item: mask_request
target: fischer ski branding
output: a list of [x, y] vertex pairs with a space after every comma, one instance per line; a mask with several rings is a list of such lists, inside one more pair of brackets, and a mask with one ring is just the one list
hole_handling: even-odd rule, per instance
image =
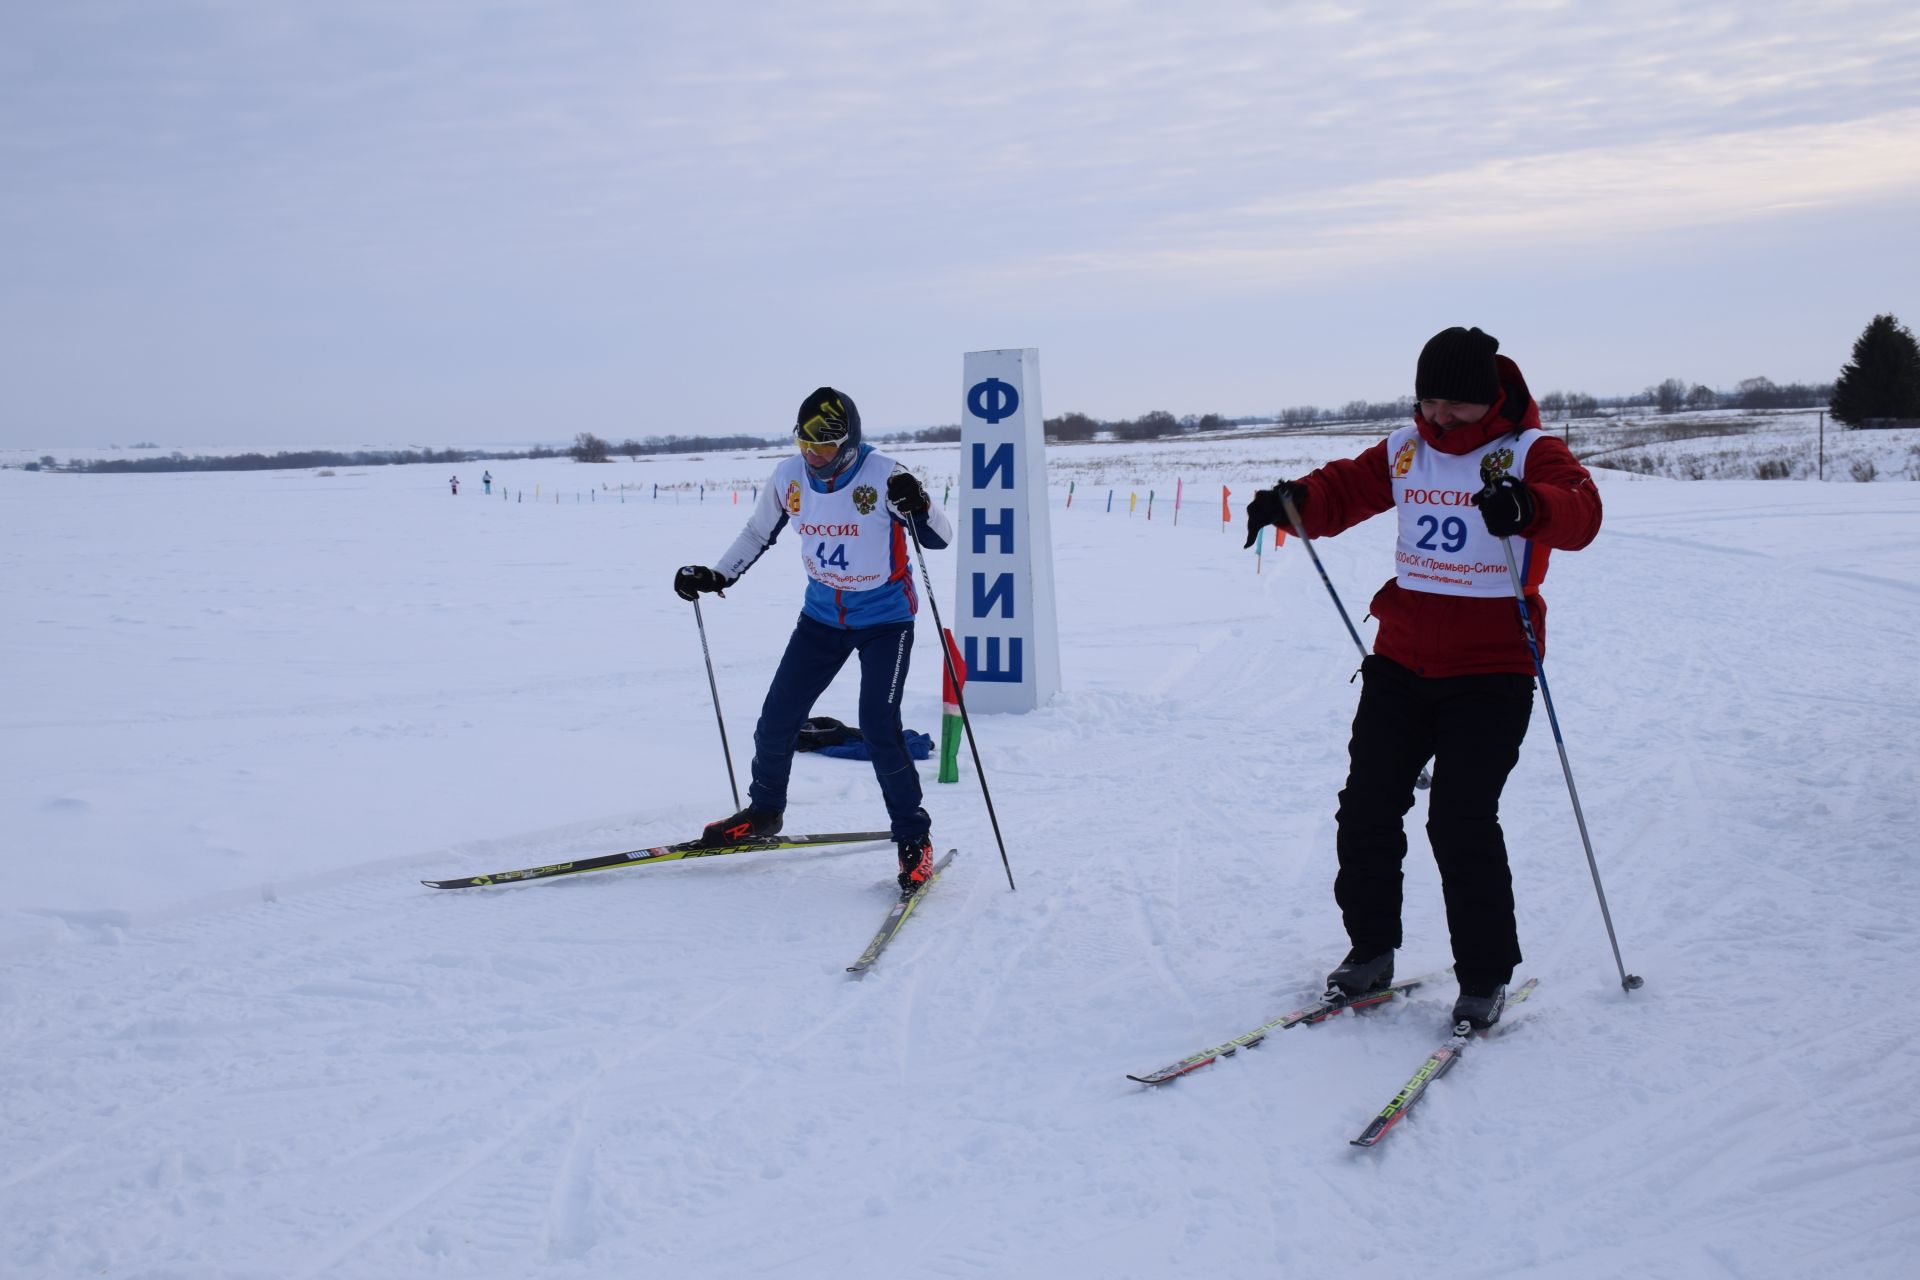
[[890, 841], [891, 835], [885, 831], [771, 836], [725, 845], [704, 845], [698, 841], [596, 856], [535, 867], [446, 880], [421, 880], [422, 885], [438, 889], [478, 887], [578, 874], [587, 872], [713, 856], [829, 845]]
[[1383, 990], [1352, 997], [1329, 994], [1312, 1004], [1276, 1018], [1238, 1036], [1151, 1072], [1131, 1074], [1126, 1077], [1146, 1085], [1158, 1085], [1177, 1078], [1224, 1057], [1233, 1056], [1239, 1049], [1257, 1046], [1273, 1031], [1287, 1029], [1296, 1025], [1322, 1022], [1348, 1009], [1362, 1009], [1384, 1003], [1444, 976], [1446, 969], [1436, 973], [1396, 982]]
[[[1372, 1147], [1378, 1144], [1425, 1094], [1427, 1088], [1460, 1060], [1468, 1043], [1476, 1037], [1490, 1038], [1501, 1034], [1510, 1024], [1503, 1020], [1484, 1030], [1476, 1029], [1466, 1022], [1456, 1024], [1453, 1035], [1430, 1054], [1402, 1089], [1350, 1144], [1355, 1146]], [[1538, 979], [1533, 977], [1508, 995], [1505, 1006], [1509, 1010], [1526, 1001], [1538, 985]]]
[[897, 902], [893, 904], [879, 930], [858, 959], [847, 967], [847, 972], [860, 979], [868, 972], [917, 905], [957, 855], [957, 850], [950, 849], [937, 862], [927, 880], [914, 892], [902, 894]]

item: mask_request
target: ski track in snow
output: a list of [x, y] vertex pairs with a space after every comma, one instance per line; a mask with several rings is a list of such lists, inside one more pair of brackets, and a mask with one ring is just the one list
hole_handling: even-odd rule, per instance
[[[1920, 1122], [1901, 1102], [1917, 1046], [1909, 993], [1920, 974], [1920, 881], [1915, 872], [1914, 530], [1920, 502], [1907, 487], [1605, 483], [1609, 524], [1590, 550], [1556, 557], [1547, 586], [1549, 677], [1627, 964], [1648, 986], [1621, 994], [1543, 708], [1505, 797], [1526, 964], [1544, 983], [1512, 1034], [1477, 1046], [1376, 1152], [1346, 1145], [1443, 1036], [1450, 981], [1374, 1011], [1288, 1031], [1159, 1090], [1123, 1079], [1297, 1006], [1345, 946], [1331, 898], [1333, 798], [1343, 779], [1356, 653], [1300, 548], [1269, 549], [1257, 577], [1233, 530], [1054, 508], [1066, 691], [1041, 712], [974, 723], [1019, 890], [1009, 894], [967, 751], [961, 788], [927, 785], [938, 845], [963, 854], [864, 982], [843, 974], [888, 906], [893, 852], [884, 843], [699, 860], [496, 888], [436, 893], [416, 881], [677, 839], [726, 807], [703, 670], [665, 575], [730, 538], [738, 509], [457, 507], [381, 476], [355, 508], [368, 550], [416, 539], [429, 562], [511, 553], [548, 576], [541, 636], [611, 633], [566, 670], [435, 632], [404, 679], [363, 672], [325, 691], [242, 682], [233, 699], [55, 702], [12, 680], [8, 737], [40, 732], [47, 768], [15, 747], [5, 809], [56, 833], [113, 807], [116, 781], [149, 798], [247, 754], [267, 773], [320, 759], [313, 807], [336, 808], [335, 771], [395, 769], [394, 787], [432, 788], [352, 726], [383, 719], [401, 746], [469, 743], [468, 762], [519, 741], [506, 770], [425, 798], [446, 810], [492, 803], [521, 823], [398, 844], [377, 830], [329, 854], [344, 814], [285, 834], [286, 871], [199, 871], [169, 900], [134, 853], [74, 843], [63, 855], [101, 859], [94, 896], [46, 868], [0, 975], [0, 1273], [19, 1277], [1176, 1276], [1202, 1274], [1735, 1277], [1904, 1275], [1920, 1231]], [[793, 614], [800, 576], [785, 545], [707, 614], [736, 766], [745, 773], [754, 710]], [[801, 758], [790, 830], [879, 825], [876, 792], [864, 765]], [[1404, 975], [1443, 965], [1447, 940], [1419, 802], [1410, 818]], [[1380, 520], [1318, 547], [1356, 622], [1391, 564], [1391, 530]], [[117, 747], [91, 772], [63, 743], [122, 732], [188, 736], [147, 782]], [[50, 663], [20, 632], [86, 620], [50, 579], [32, 627], [9, 622], [10, 650]], [[938, 723], [932, 626], [917, 644], [908, 724]], [[163, 574], [209, 573], [191, 522], [163, 538]], [[233, 610], [298, 609], [298, 598], [241, 577]], [[357, 587], [357, 602], [415, 614], [410, 580]], [[166, 626], [196, 606], [153, 590], [138, 611]], [[417, 724], [519, 717], [520, 738]], [[44, 517], [22, 477], [4, 474], [14, 522]], [[52, 576], [87, 558], [85, 540], [40, 546]], [[622, 527], [617, 564], [578, 552]], [[324, 588], [352, 566], [312, 566], [295, 575]], [[848, 679], [819, 708], [852, 719]], [[952, 598], [950, 558], [934, 557], [942, 610]]]

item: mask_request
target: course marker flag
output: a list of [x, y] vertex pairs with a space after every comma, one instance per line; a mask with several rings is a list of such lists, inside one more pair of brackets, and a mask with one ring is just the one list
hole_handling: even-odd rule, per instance
[[[941, 754], [937, 781], [941, 783], [955, 783], [959, 781], [958, 754], [963, 735], [963, 720], [958, 696], [947, 664], [942, 663], [942, 690], [943, 710]], [[951, 671], [959, 673], [962, 687], [966, 678], [966, 668], [963, 656], [950, 630], [943, 630], [942, 634], [952, 659]]]

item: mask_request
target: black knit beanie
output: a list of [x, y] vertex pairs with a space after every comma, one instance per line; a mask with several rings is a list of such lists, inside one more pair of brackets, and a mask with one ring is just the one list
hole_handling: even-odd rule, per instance
[[1500, 395], [1500, 382], [1494, 358], [1499, 346], [1498, 340], [1477, 328], [1464, 328], [1455, 326], [1442, 331], [1429, 340], [1420, 353], [1417, 365], [1415, 390], [1417, 399], [1436, 399], [1475, 404], [1493, 404]]

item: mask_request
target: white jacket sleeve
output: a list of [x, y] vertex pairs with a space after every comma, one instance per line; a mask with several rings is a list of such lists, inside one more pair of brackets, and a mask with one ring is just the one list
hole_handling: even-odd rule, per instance
[[781, 488], [777, 471], [775, 476], [763, 487], [743, 529], [720, 559], [712, 566], [731, 581], [739, 579], [775, 541], [789, 518], [780, 498]]

